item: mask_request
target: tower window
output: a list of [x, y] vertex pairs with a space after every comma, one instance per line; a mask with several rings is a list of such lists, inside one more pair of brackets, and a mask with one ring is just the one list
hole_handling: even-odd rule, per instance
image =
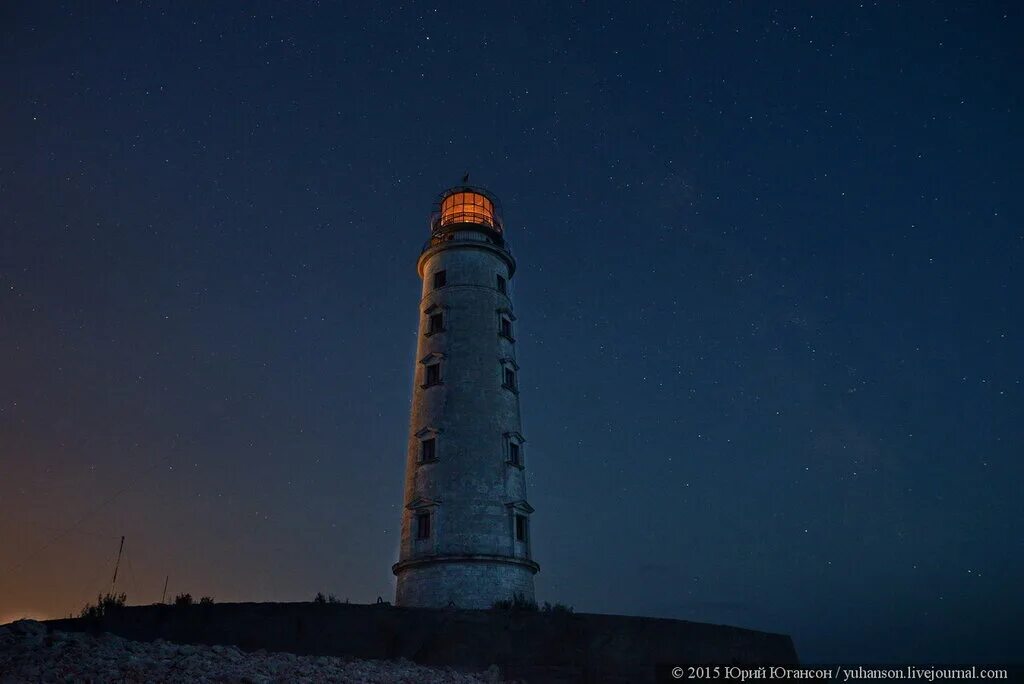
[[512, 333], [512, 324], [511, 320], [503, 316], [502, 316], [500, 320], [500, 334], [510, 340], [513, 340]]
[[420, 461], [424, 463], [437, 460], [436, 453], [436, 438], [429, 438], [421, 441], [421, 450]]
[[515, 514], [515, 528], [516, 540], [520, 542], [526, 542], [528, 535], [528, 525], [527, 516], [520, 514]]
[[429, 316], [428, 331], [429, 334], [435, 334], [444, 331], [444, 317], [442, 313], [436, 313]]
[[523, 468], [523, 436], [517, 432], [506, 432], [504, 436], [503, 446], [506, 464], [519, 468]]
[[517, 382], [517, 377], [518, 365], [513, 358], [507, 357], [499, 359], [501, 365], [500, 376], [502, 387], [514, 393], [518, 393]]
[[436, 289], [446, 286], [446, 270], [440, 270], [442, 271], [435, 272], [433, 278], [433, 288]]
[[416, 515], [416, 539], [429, 539], [431, 531], [430, 513], [420, 513]]
[[440, 365], [438, 362], [430, 365], [426, 366], [426, 372], [425, 385], [428, 386], [436, 385], [441, 383]]
[[497, 290], [503, 294], [507, 294], [507, 282], [505, 278], [501, 275], [497, 275]]

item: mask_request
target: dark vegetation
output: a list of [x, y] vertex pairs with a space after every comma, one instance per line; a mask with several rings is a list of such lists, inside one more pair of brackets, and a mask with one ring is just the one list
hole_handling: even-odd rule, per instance
[[523, 594], [516, 592], [511, 599], [501, 600], [497, 601], [492, 605], [492, 609], [497, 610], [512, 610], [535, 611], [539, 610], [536, 602], [525, 598]]
[[542, 607], [538, 607], [538, 604], [534, 601], [526, 599], [524, 595], [520, 593], [515, 593], [511, 599], [497, 601], [492, 606], [492, 610], [506, 610], [539, 611], [547, 613], [561, 613], [566, 614], [573, 613], [573, 607], [558, 603], [552, 604], [545, 601]]
[[[78, 617], [97, 620], [119, 609], [125, 607], [127, 598], [125, 593], [118, 594], [109, 593], [99, 595], [95, 604], [89, 603], [81, 609]], [[194, 605], [193, 597], [188, 593], [176, 595], [173, 605], [177, 607], [185, 607]], [[214, 597], [204, 596], [197, 601], [199, 606], [214, 606]]]
[[126, 603], [126, 593], [116, 594], [108, 593], [104, 595], [99, 595], [96, 604], [87, 604], [80, 612], [79, 617], [90, 619], [101, 619], [106, 615], [119, 609], [124, 607]]
[[541, 607], [542, 612], [555, 613], [573, 613], [575, 609], [571, 606], [569, 606], [559, 603], [552, 604], [545, 601], [542, 608]]
[[[552, 604], [546, 601], [539, 607], [536, 601], [527, 599], [522, 593], [515, 593], [512, 598], [495, 602], [492, 606], [491, 610], [505, 610], [571, 614], [574, 610], [572, 606], [559, 603]], [[84, 618], [98, 619], [126, 605], [126, 593], [116, 594], [109, 593], [99, 595], [95, 604], [88, 604], [79, 612], [79, 617]], [[196, 603], [190, 593], [183, 593], [176, 596], [173, 603], [174, 607], [186, 607], [194, 605], [205, 606], [214, 606], [214, 597], [204, 596]], [[317, 592], [313, 600], [314, 604], [321, 605], [349, 603], [347, 597], [343, 602], [332, 593]]]

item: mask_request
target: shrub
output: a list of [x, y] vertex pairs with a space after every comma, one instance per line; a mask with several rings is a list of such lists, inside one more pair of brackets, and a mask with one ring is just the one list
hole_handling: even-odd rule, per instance
[[190, 593], [186, 593], [184, 594], [180, 594], [175, 597], [174, 604], [176, 606], [189, 606], [193, 604], [193, 599]]
[[112, 612], [125, 606], [126, 602], [126, 594], [123, 593], [118, 595], [108, 593], [104, 595], [98, 595], [97, 604], [87, 604], [81, 611], [79, 617], [93, 619], [99, 619]]
[[[318, 592], [315, 597], [313, 602], [317, 604], [338, 604], [342, 602], [333, 594], [329, 594], [325, 596], [322, 592]], [[344, 603], [348, 603], [347, 599]]]
[[214, 604], [214, 598], [209, 596], [204, 596], [200, 598], [199, 605], [209, 606]]
[[574, 611], [573, 607], [561, 603], [551, 604], [545, 600], [542, 609], [543, 612], [556, 613], [573, 613]]
[[521, 593], [516, 592], [511, 599], [501, 600], [497, 601], [492, 605], [492, 609], [501, 610], [517, 610], [538, 611], [538, 606], [536, 602], [528, 599]]

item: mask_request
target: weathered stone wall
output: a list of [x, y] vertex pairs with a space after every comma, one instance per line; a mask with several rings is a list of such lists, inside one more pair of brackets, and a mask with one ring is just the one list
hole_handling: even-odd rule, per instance
[[449, 602], [454, 606], [492, 606], [496, 601], [509, 598], [516, 593], [533, 599], [534, 593], [532, 569], [521, 565], [499, 562], [477, 561], [463, 561], [449, 564], [432, 564], [410, 567], [403, 572], [397, 595], [397, 604], [403, 606], [448, 606]]
[[235, 645], [244, 650], [258, 650], [377, 659], [406, 658], [425, 665], [445, 665], [483, 669], [498, 664], [506, 677], [525, 679], [533, 684], [555, 682], [653, 682], [657, 663], [796, 664], [797, 656], [789, 636], [685, 621], [605, 615], [532, 612], [417, 609], [375, 605], [290, 603], [286, 604], [247, 603], [180, 607], [162, 605], [131, 607], [116, 612], [95, 625], [79, 619], [49, 621], [50, 628], [68, 631], [100, 630], [143, 642], [159, 638], [178, 643]]
[[[539, 567], [530, 558], [529, 542], [517, 542], [514, 516], [533, 512], [526, 502], [526, 471], [529, 465], [522, 447], [523, 463], [509, 464], [509, 439], [522, 439], [518, 393], [504, 386], [504, 368], [515, 363], [515, 327], [511, 339], [500, 334], [503, 314], [515, 324], [510, 295], [498, 290], [497, 275], [509, 282], [516, 264], [502, 246], [486, 242], [483, 232], [464, 231], [424, 252], [417, 265], [423, 284], [406, 468], [406, 478], [399, 560], [394, 569], [397, 578], [396, 603], [401, 606], [483, 608], [519, 593], [531, 601], [534, 596], [532, 576]], [[436, 461], [422, 463], [420, 442], [425, 438], [435, 439]], [[426, 366], [440, 362], [441, 385], [426, 386]], [[417, 539], [416, 515], [430, 515], [430, 537]], [[430, 333], [430, 315], [443, 314], [444, 331]], [[441, 270], [446, 273], [446, 285], [435, 289], [433, 276]], [[519, 565], [493, 561], [499, 558], [520, 559]]]

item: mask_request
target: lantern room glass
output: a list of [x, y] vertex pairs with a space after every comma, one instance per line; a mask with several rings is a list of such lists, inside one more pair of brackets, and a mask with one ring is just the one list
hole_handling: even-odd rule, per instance
[[459, 191], [449, 195], [442, 200], [440, 225], [444, 226], [458, 223], [474, 223], [496, 228], [494, 204], [488, 197], [479, 193], [468, 191]]

